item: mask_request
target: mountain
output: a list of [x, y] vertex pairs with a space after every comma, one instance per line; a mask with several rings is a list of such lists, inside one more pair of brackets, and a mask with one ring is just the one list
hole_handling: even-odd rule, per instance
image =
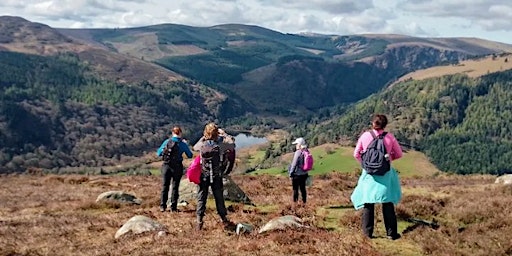
[[[512, 50], [511, 45], [470, 38], [419, 38], [397, 35], [313, 35], [285, 34], [260, 27], [237, 24], [228, 24], [209, 27], [194, 27], [175, 24], [163, 24], [143, 27], [119, 29], [56, 29], [18, 17], [2, 16], [0, 20], [0, 64], [4, 72], [0, 76], [0, 145], [0, 172], [24, 170], [29, 167], [51, 169], [55, 172], [65, 172], [70, 167], [83, 170], [127, 162], [154, 150], [167, 133], [172, 124], [181, 124], [192, 139], [198, 138], [203, 123], [214, 121], [238, 130], [289, 128], [296, 124], [314, 119], [319, 122], [341, 110], [382, 90], [409, 72], [442, 64], [446, 65], [491, 54], [499, 54]], [[329, 140], [325, 135], [315, 143]]]
[[505, 44], [473, 38], [420, 38], [398, 35], [307, 35], [285, 34], [259, 27], [239, 24], [230, 24], [207, 27], [194, 27], [175, 24], [162, 24], [148, 27], [120, 29], [58, 29], [63, 34], [75, 37], [118, 53], [150, 61], [206, 84], [232, 92], [256, 109], [260, 114], [299, 115], [320, 108], [355, 102], [379, 90], [402, 75], [412, 71], [445, 63], [454, 63], [469, 58], [503, 52], [512, 51], [512, 46]]
[[241, 103], [216, 90], [187, 79], [157, 65], [119, 54], [68, 37], [45, 25], [34, 23], [15, 17], [1, 17], [0, 22], [1, 46], [0, 55], [0, 87], [0, 172], [23, 171], [31, 167], [50, 169], [56, 172], [65, 172], [68, 167], [84, 172], [95, 167], [116, 165], [127, 162], [154, 150], [169, 133], [171, 126], [177, 124], [182, 125], [190, 138], [196, 138], [204, 122], [230, 114], [235, 115], [241, 113]]
[[64, 35], [57, 30], [43, 24], [30, 22], [20, 17], [2, 16], [0, 19], [0, 46], [4, 51], [8, 51], [47, 56], [53, 55], [58, 53], [69, 52], [75, 53], [81, 61], [88, 62], [98, 75], [109, 80], [117, 81], [127, 83], [138, 83], [144, 81], [148, 81], [152, 83], [165, 83], [171, 81], [183, 80], [183, 77], [176, 73], [151, 63], [142, 61], [109, 51], [95, 45], [84, 42]]

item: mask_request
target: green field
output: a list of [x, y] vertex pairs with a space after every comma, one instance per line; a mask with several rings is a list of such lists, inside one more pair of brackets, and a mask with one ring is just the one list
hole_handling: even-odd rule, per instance
[[[311, 175], [316, 175], [328, 173], [333, 171], [348, 172], [360, 172], [360, 165], [352, 156], [354, 148], [350, 147], [340, 147], [328, 149], [324, 147], [317, 147], [310, 149], [315, 159], [314, 168], [310, 172]], [[404, 152], [404, 156], [400, 159], [393, 162], [393, 166], [399, 171], [400, 175], [404, 177], [419, 176], [430, 176], [440, 171], [437, 168], [429, 162], [427, 158], [423, 153], [415, 151]], [[251, 173], [255, 175], [260, 174], [286, 175], [287, 164], [266, 169], [261, 169]], [[260, 156], [259, 152], [254, 154]]]

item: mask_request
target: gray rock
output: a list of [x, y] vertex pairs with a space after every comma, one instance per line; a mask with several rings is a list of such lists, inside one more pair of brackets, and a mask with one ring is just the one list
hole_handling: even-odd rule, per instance
[[512, 174], [505, 174], [507, 175], [503, 175], [497, 178], [496, 177], [495, 183], [498, 184], [512, 184]]
[[239, 235], [246, 233], [250, 233], [254, 230], [254, 226], [250, 224], [246, 223], [238, 223], [236, 227], [236, 234]]
[[260, 227], [259, 234], [263, 233], [276, 230], [280, 230], [293, 229], [305, 227], [302, 223], [301, 219], [295, 216], [291, 215], [286, 215], [284, 216], [275, 218], [271, 220], [261, 228]]
[[[229, 176], [223, 179], [224, 185], [224, 189], [223, 193], [225, 200], [234, 202], [238, 202], [246, 204], [253, 205], [253, 204], [249, 198], [235, 182]], [[180, 200], [185, 201], [189, 203], [197, 201], [197, 185], [193, 183], [188, 181], [187, 179], [183, 179], [180, 184], [180, 188], [179, 190], [180, 196]], [[212, 197], [211, 190], [210, 191], [209, 196]]]
[[140, 233], [156, 231], [158, 236], [162, 236], [167, 233], [167, 228], [163, 225], [159, 223], [148, 217], [140, 215], [136, 215], [129, 220], [116, 232], [115, 237], [117, 239], [129, 233], [136, 234], [140, 234]]
[[126, 193], [122, 191], [109, 191], [101, 194], [97, 197], [96, 202], [105, 201], [114, 201], [122, 203], [141, 204], [142, 200], [137, 198], [136, 196]]

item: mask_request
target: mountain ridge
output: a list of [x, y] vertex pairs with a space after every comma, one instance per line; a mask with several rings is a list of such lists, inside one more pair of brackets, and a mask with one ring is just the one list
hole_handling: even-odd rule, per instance
[[[128, 158], [141, 156], [166, 134], [167, 126], [174, 123], [187, 126], [192, 137], [199, 136], [198, 129], [209, 120], [244, 130], [264, 132], [276, 128], [292, 129], [308, 126], [304, 122], [330, 122], [329, 118], [345, 113], [347, 107], [382, 90], [409, 72], [442, 64], [454, 64], [489, 53], [497, 54], [512, 46], [478, 39], [428, 39], [397, 35], [314, 35], [286, 34], [253, 25], [230, 24], [207, 27], [197, 27], [175, 24], [162, 24], [151, 26], [121, 29], [56, 29], [18, 17], [2, 16], [0, 20], [0, 51], [4, 73], [0, 74], [0, 140], [5, 147], [0, 150], [0, 164], [18, 172], [31, 166], [57, 170], [69, 167], [98, 167], [115, 164]], [[19, 129], [17, 115], [43, 127], [45, 136], [34, 136], [30, 129]], [[321, 144], [331, 140], [326, 133], [312, 140], [312, 144]], [[277, 155], [287, 151], [283, 144], [271, 154]], [[137, 136], [133, 141], [125, 141], [129, 136]], [[36, 159], [49, 159], [42, 163]]]

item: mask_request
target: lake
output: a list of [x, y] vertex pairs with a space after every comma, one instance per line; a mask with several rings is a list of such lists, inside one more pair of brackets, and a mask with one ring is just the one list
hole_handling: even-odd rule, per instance
[[256, 137], [249, 134], [241, 133], [235, 136], [235, 138], [236, 148], [239, 149], [248, 147], [261, 144], [267, 143], [268, 141], [266, 138]]

